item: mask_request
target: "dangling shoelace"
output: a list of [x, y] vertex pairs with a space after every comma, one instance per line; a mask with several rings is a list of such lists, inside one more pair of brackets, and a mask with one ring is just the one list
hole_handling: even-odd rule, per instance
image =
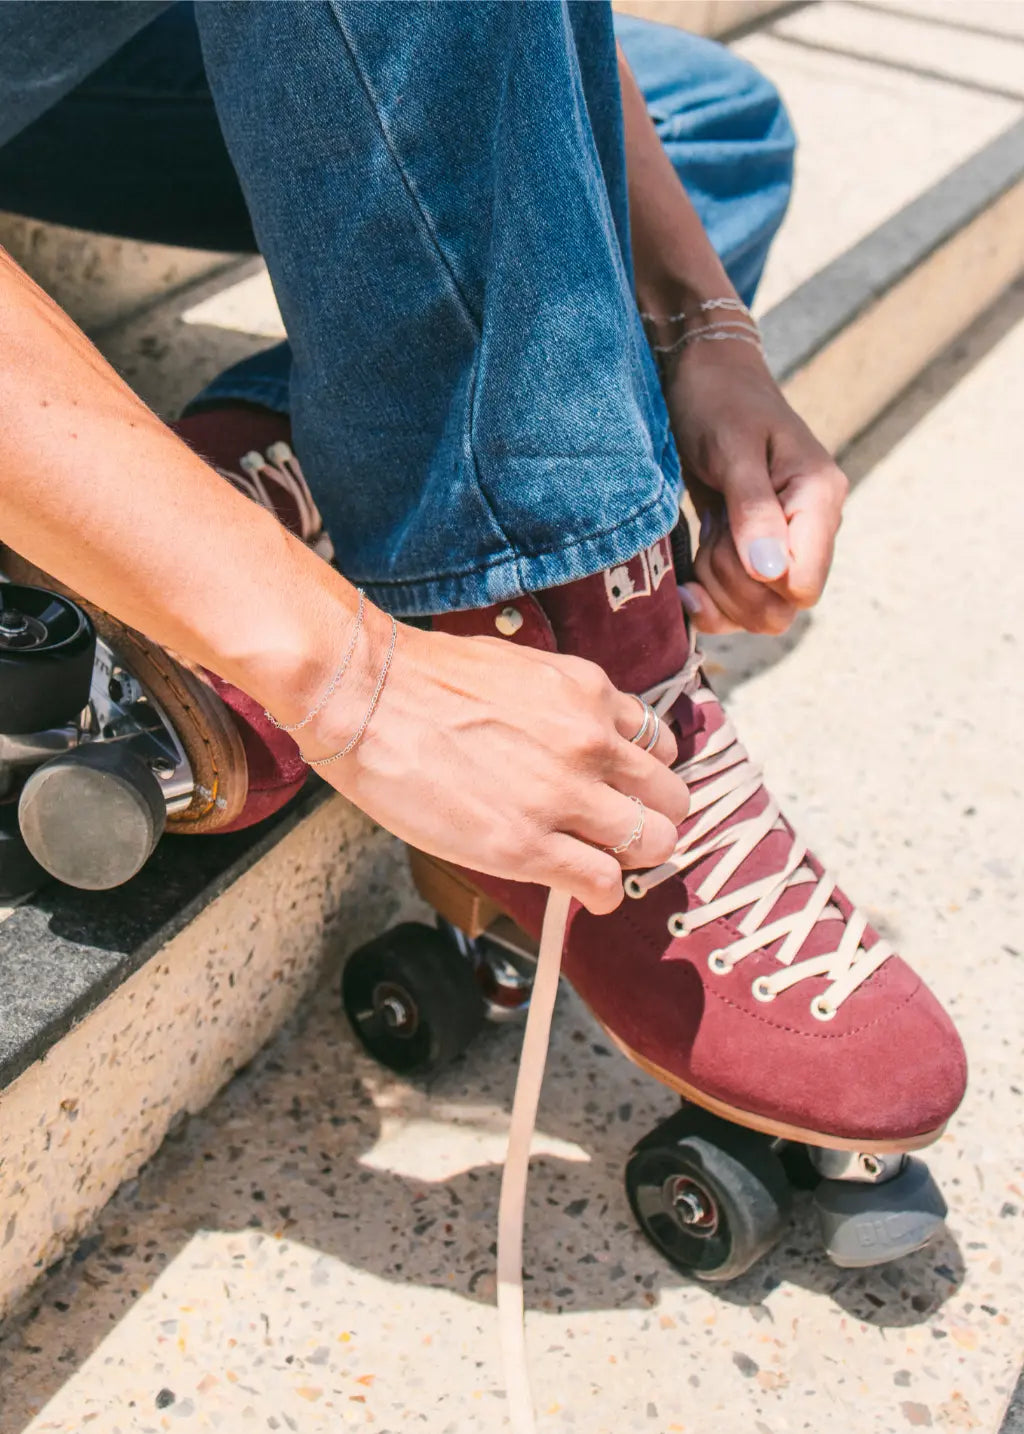
[[[881, 939], [866, 949], [860, 944], [868, 923], [860, 911], [851, 912], [836, 950], [797, 962], [798, 953], [819, 919], [845, 919], [831, 899], [837, 885], [827, 872], [819, 875], [803, 862], [808, 848], [790, 833], [771, 797], [762, 811], [731, 826], [722, 825], [762, 788], [761, 778], [727, 718], [697, 754], [673, 768], [693, 787], [688, 822], [697, 815], [665, 864], [625, 879], [626, 894], [635, 898], [717, 853], [721, 854], [696, 891], [702, 906], [670, 917], [670, 934], [682, 937], [719, 918], [750, 907], [738, 924], [739, 938], [712, 953], [708, 963], [716, 974], [726, 974], [744, 957], [783, 939], [775, 958], [782, 969], [754, 982], [754, 997], [767, 1002], [804, 979], [826, 977], [829, 990], [811, 1001], [811, 1011], [820, 1021], [832, 1019], [842, 1002], [893, 954]], [[499, 1329], [511, 1427], [515, 1434], [537, 1434], [525, 1345], [522, 1262], [525, 1203], [530, 1152], [546, 1062], [571, 898], [553, 890], [548, 898], [515, 1091], [499, 1204], [497, 1274]], [[698, 706], [717, 701], [701, 679], [702, 654], [695, 648], [679, 673], [643, 694], [661, 717], [684, 695]], [[792, 844], [781, 869], [722, 896], [722, 889], [769, 832], [784, 831]], [[814, 884], [802, 909], [763, 925], [785, 891]]]

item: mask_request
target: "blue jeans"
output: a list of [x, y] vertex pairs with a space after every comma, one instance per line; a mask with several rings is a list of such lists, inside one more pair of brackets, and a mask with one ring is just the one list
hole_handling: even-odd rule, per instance
[[[227, 0], [192, 7], [133, 1], [54, 3], [0, 4], [0, 207], [136, 237], [233, 249], [259, 246], [273, 279], [290, 341], [225, 373], [203, 397], [246, 399], [290, 412], [298, 450], [347, 576], [400, 616], [482, 605], [587, 575], [630, 556], [670, 530], [678, 510], [679, 470], [660, 387], [633, 300], [621, 113], [610, 9], [595, 3], [370, 4], [341, 0], [264, 4]], [[789, 195], [794, 137], [775, 91], [755, 70], [714, 44], [639, 20], [614, 23], [664, 143], [739, 291], [750, 298]]]

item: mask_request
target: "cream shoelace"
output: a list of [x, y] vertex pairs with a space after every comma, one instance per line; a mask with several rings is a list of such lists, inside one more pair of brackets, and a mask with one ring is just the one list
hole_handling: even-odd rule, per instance
[[[662, 866], [626, 878], [626, 894], [639, 900], [652, 888], [717, 853], [721, 854], [696, 891], [702, 906], [670, 917], [669, 932], [682, 937], [723, 916], [751, 908], [738, 924], [740, 938], [711, 953], [708, 966], [716, 974], [728, 974], [745, 956], [783, 940], [775, 957], [781, 969], [753, 982], [755, 998], [767, 1002], [802, 980], [825, 976], [831, 985], [811, 1002], [811, 1013], [822, 1022], [832, 1019], [840, 1006], [893, 952], [880, 939], [867, 950], [860, 945], [867, 923], [860, 911], [852, 912], [836, 950], [800, 961], [795, 959], [819, 919], [844, 919], [831, 900], [836, 884], [827, 872], [820, 876], [804, 863], [808, 848], [791, 835], [773, 798], [758, 815], [729, 826], [722, 826], [761, 788], [761, 771], [751, 761], [728, 718], [697, 755], [674, 768], [691, 786], [704, 783], [691, 797], [690, 817], [700, 817], [680, 838], [671, 857]], [[497, 1268], [499, 1328], [511, 1427], [515, 1434], [536, 1434], [526, 1355], [522, 1277], [523, 1235], [529, 1156], [545, 1066], [571, 898], [552, 890], [546, 908], [537, 967], [517, 1079], [499, 1207]], [[717, 700], [700, 679], [701, 654], [694, 650], [681, 672], [643, 694], [663, 717], [683, 694], [699, 706]], [[722, 896], [722, 888], [771, 831], [785, 831], [792, 845], [781, 869]], [[801, 910], [763, 925], [785, 890], [801, 886], [812, 887]]]
[[297, 536], [328, 562], [334, 557], [333, 544], [323, 528], [323, 521], [297, 458], [287, 443], [280, 441], [270, 444], [265, 456], [255, 449], [240, 457], [238, 473], [223, 473], [229, 480], [254, 501], [271, 512], [276, 512], [273, 498], [267, 487], [267, 479], [290, 496], [296, 507], [300, 526]]

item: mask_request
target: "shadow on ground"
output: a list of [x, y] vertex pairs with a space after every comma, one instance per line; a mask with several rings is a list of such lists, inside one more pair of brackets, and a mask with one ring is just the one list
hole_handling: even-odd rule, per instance
[[[519, 1027], [488, 1028], [464, 1059], [425, 1088], [393, 1081], [354, 1047], [331, 986], [324, 986], [310, 1006], [206, 1111], [177, 1130], [142, 1174], [118, 1193], [95, 1229], [39, 1292], [37, 1307], [0, 1342], [0, 1398], [23, 1422], [44, 1405], [198, 1231], [257, 1229], [296, 1241], [391, 1283], [440, 1289], [486, 1305], [494, 1301], [494, 1244], [500, 1173], [497, 1161], [507, 1124], [520, 1042]], [[687, 1283], [650, 1247], [634, 1225], [623, 1187], [622, 1166], [634, 1141], [677, 1107], [675, 1098], [608, 1049], [572, 992], [562, 992], [540, 1123], [544, 1144], [566, 1143], [531, 1164], [527, 1235], [527, 1308], [557, 1312], [654, 1309], [664, 1293]], [[864, 1324], [895, 1329], [928, 1321], [962, 1282], [964, 1265], [953, 1237], [892, 1267], [866, 1271], [838, 1271], [822, 1254], [809, 1200], [798, 1197], [793, 1223], [782, 1243], [743, 1278], [726, 1287], [694, 1287], [700, 1300], [750, 1308], [755, 1319], [772, 1320], [767, 1298], [783, 1282], [802, 1286]]]

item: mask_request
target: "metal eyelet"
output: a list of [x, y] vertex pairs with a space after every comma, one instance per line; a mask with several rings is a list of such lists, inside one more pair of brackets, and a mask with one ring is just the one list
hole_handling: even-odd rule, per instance
[[685, 937], [688, 933], [685, 921], [685, 913], [675, 913], [669, 919], [667, 924], [669, 932], [674, 938]]
[[759, 1001], [767, 1003], [773, 1001], [776, 997], [776, 993], [770, 986], [767, 977], [759, 977], [753, 983], [751, 987], [751, 991], [754, 997]]
[[636, 876], [628, 876], [624, 882], [624, 890], [626, 895], [631, 898], [638, 900], [643, 898], [646, 894], [646, 890], [640, 886]]
[[830, 1021], [837, 1015], [837, 1008], [827, 1001], [824, 996], [816, 996], [810, 1004], [811, 1013], [818, 1021]]
[[730, 973], [732, 969], [732, 964], [728, 959], [724, 951], [717, 948], [708, 955], [708, 967], [714, 974], [721, 975], [725, 975]]
[[500, 634], [507, 637], [514, 636], [522, 627], [524, 623], [524, 618], [522, 613], [517, 607], [510, 605], [503, 608], [495, 619], [495, 627]]

